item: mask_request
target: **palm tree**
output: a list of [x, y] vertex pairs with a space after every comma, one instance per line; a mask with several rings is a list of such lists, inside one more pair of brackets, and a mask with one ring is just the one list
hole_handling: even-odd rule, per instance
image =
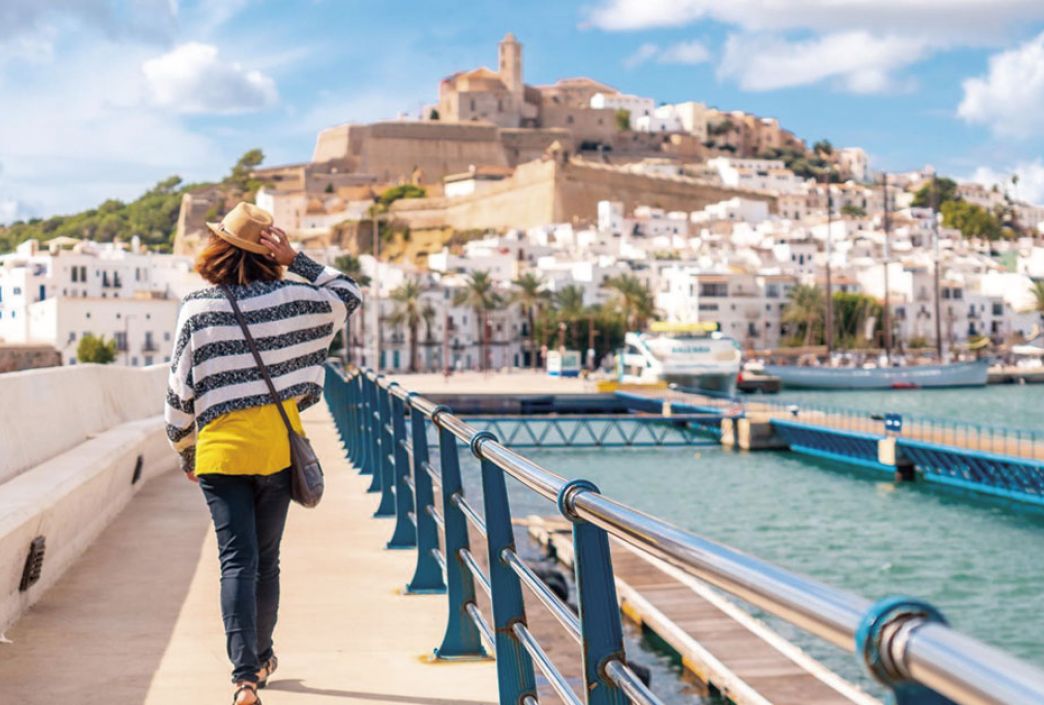
[[396, 305], [392, 315], [389, 320], [395, 326], [406, 324], [409, 331], [410, 340], [409, 361], [409, 372], [417, 372], [418, 326], [423, 317], [423, 302], [421, 298], [424, 290], [417, 280], [407, 279], [401, 285], [391, 292], [390, 296]]
[[343, 273], [350, 277], [360, 286], [368, 286], [371, 278], [362, 272], [361, 263], [357, 256], [346, 254], [336, 258], [334, 261], [334, 266]]
[[622, 274], [617, 276], [611, 277], [604, 282], [603, 287], [612, 290], [611, 303], [625, 320], [628, 329], [637, 330], [644, 327], [645, 322], [655, 314], [655, 308], [652, 297], [646, 286], [637, 277], [626, 274]]
[[493, 289], [493, 282], [488, 271], [475, 271], [469, 275], [465, 288], [457, 293], [454, 298], [454, 304], [458, 306], [466, 305], [475, 311], [481, 345], [480, 369], [484, 370], [489, 368], [489, 333], [488, 318], [490, 313], [502, 305], [502, 297]]
[[535, 344], [535, 321], [536, 315], [550, 300], [550, 294], [544, 287], [544, 282], [538, 275], [532, 272], [527, 272], [512, 282], [517, 290], [511, 299], [520, 305], [527, 319], [528, 329], [528, 338], [530, 354], [530, 366], [535, 368], [537, 364], [537, 354]]
[[[569, 285], [555, 293], [554, 300], [557, 310], [560, 325], [569, 327], [571, 339], [575, 345], [577, 340], [576, 326], [581, 319], [585, 318], [587, 313], [584, 304], [584, 291], [579, 285]], [[565, 340], [560, 340], [560, 347], [565, 347]]]
[[430, 364], [432, 361], [431, 347], [435, 344], [433, 333], [433, 322], [437, 312], [430, 302], [426, 302], [420, 313], [425, 325], [425, 333], [424, 344], [428, 349], [426, 355]]
[[799, 285], [790, 290], [788, 297], [788, 302], [783, 313], [783, 322], [804, 326], [804, 346], [810, 346], [817, 326], [824, 319], [825, 302], [822, 290], [814, 285]]

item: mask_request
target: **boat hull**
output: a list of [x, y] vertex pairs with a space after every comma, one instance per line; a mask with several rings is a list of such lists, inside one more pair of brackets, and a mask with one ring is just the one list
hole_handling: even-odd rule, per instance
[[986, 385], [990, 360], [984, 359], [971, 362], [949, 364], [865, 369], [783, 366], [765, 366], [765, 372], [780, 377], [785, 388], [796, 389], [889, 389], [967, 387]]

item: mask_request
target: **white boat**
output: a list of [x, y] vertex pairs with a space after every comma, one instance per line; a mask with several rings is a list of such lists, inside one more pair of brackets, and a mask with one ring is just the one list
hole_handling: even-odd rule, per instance
[[784, 388], [825, 389], [899, 389], [985, 386], [991, 360], [985, 358], [977, 361], [938, 365], [923, 365], [898, 367], [852, 368], [808, 367], [784, 365], [765, 365], [765, 372], [781, 378]]
[[702, 324], [672, 324], [657, 322], [651, 325], [648, 333], [629, 332], [625, 336], [625, 349], [617, 358], [618, 378], [623, 383], [649, 384], [663, 382], [676, 385], [681, 388], [722, 393], [730, 396], [734, 394], [741, 361], [741, 350], [736, 341], [717, 332]]

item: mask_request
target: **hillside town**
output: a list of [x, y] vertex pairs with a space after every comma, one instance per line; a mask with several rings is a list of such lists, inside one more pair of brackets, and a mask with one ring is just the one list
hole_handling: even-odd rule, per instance
[[[807, 143], [771, 119], [691, 101], [666, 105], [580, 76], [538, 86], [524, 83], [522, 44], [510, 33], [500, 43], [496, 70], [483, 67], [451, 74], [439, 83], [437, 100], [417, 114], [379, 123], [335, 125], [319, 133], [309, 162], [253, 169], [254, 199], [310, 255], [348, 271], [368, 288], [365, 306], [336, 345], [351, 361], [395, 372], [541, 366], [549, 350], [578, 349], [585, 367], [609, 366], [627, 331], [643, 328], [652, 320], [717, 329], [755, 359], [825, 355], [826, 349], [874, 351], [888, 345], [905, 355], [953, 359], [988, 345], [998, 357], [1039, 336], [1044, 290], [1044, 207], [1019, 200], [1016, 186], [953, 181], [926, 168], [910, 173], [882, 173], [861, 148]], [[191, 271], [192, 255], [206, 234], [205, 222], [217, 219], [230, 204], [221, 188], [211, 186], [184, 194], [171, 254], [149, 252], [138, 242], [98, 243], [67, 238], [24, 242], [0, 260], [0, 335], [6, 346], [50, 346], [64, 364], [76, 364], [78, 344], [86, 334], [114, 341], [119, 360], [133, 366], [166, 361], [180, 297], [202, 284]]]

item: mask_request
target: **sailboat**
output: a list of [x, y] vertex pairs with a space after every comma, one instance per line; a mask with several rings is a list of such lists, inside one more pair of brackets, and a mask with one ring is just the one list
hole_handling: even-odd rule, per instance
[[[849, 390], [862, 389], [909, 389], [983, 386], [987, 384], [990, 358], [966, 362], [907, 366], [891, 366], [892, 335], [890, 309], [888, 268], [891, 225], [887, 174], [884, 174], [884, 292], [883, 311], [885, 366], [857, 368], [808, 367], [786, 365], [765, 365], [765, 373], [779, 377], [785, 388]], [[826, 337], [828, 357], [832, 347], [832, 301], [830, 261], [832, 226], [832, 197], [829, 182], [827, 188], [827, 250], [826, 281], [827, 288]], [[942, 341], [939, 326], [939, 281], [938, 225], [936, 221], [934, 228], [935, 266], [935, 312], [937, 348], [940, 359], [942, 358]], [[933, 201], [937, 191], [933, 177]], [[933, 210], [937, 210], [937, 204], [933, 202]]]

